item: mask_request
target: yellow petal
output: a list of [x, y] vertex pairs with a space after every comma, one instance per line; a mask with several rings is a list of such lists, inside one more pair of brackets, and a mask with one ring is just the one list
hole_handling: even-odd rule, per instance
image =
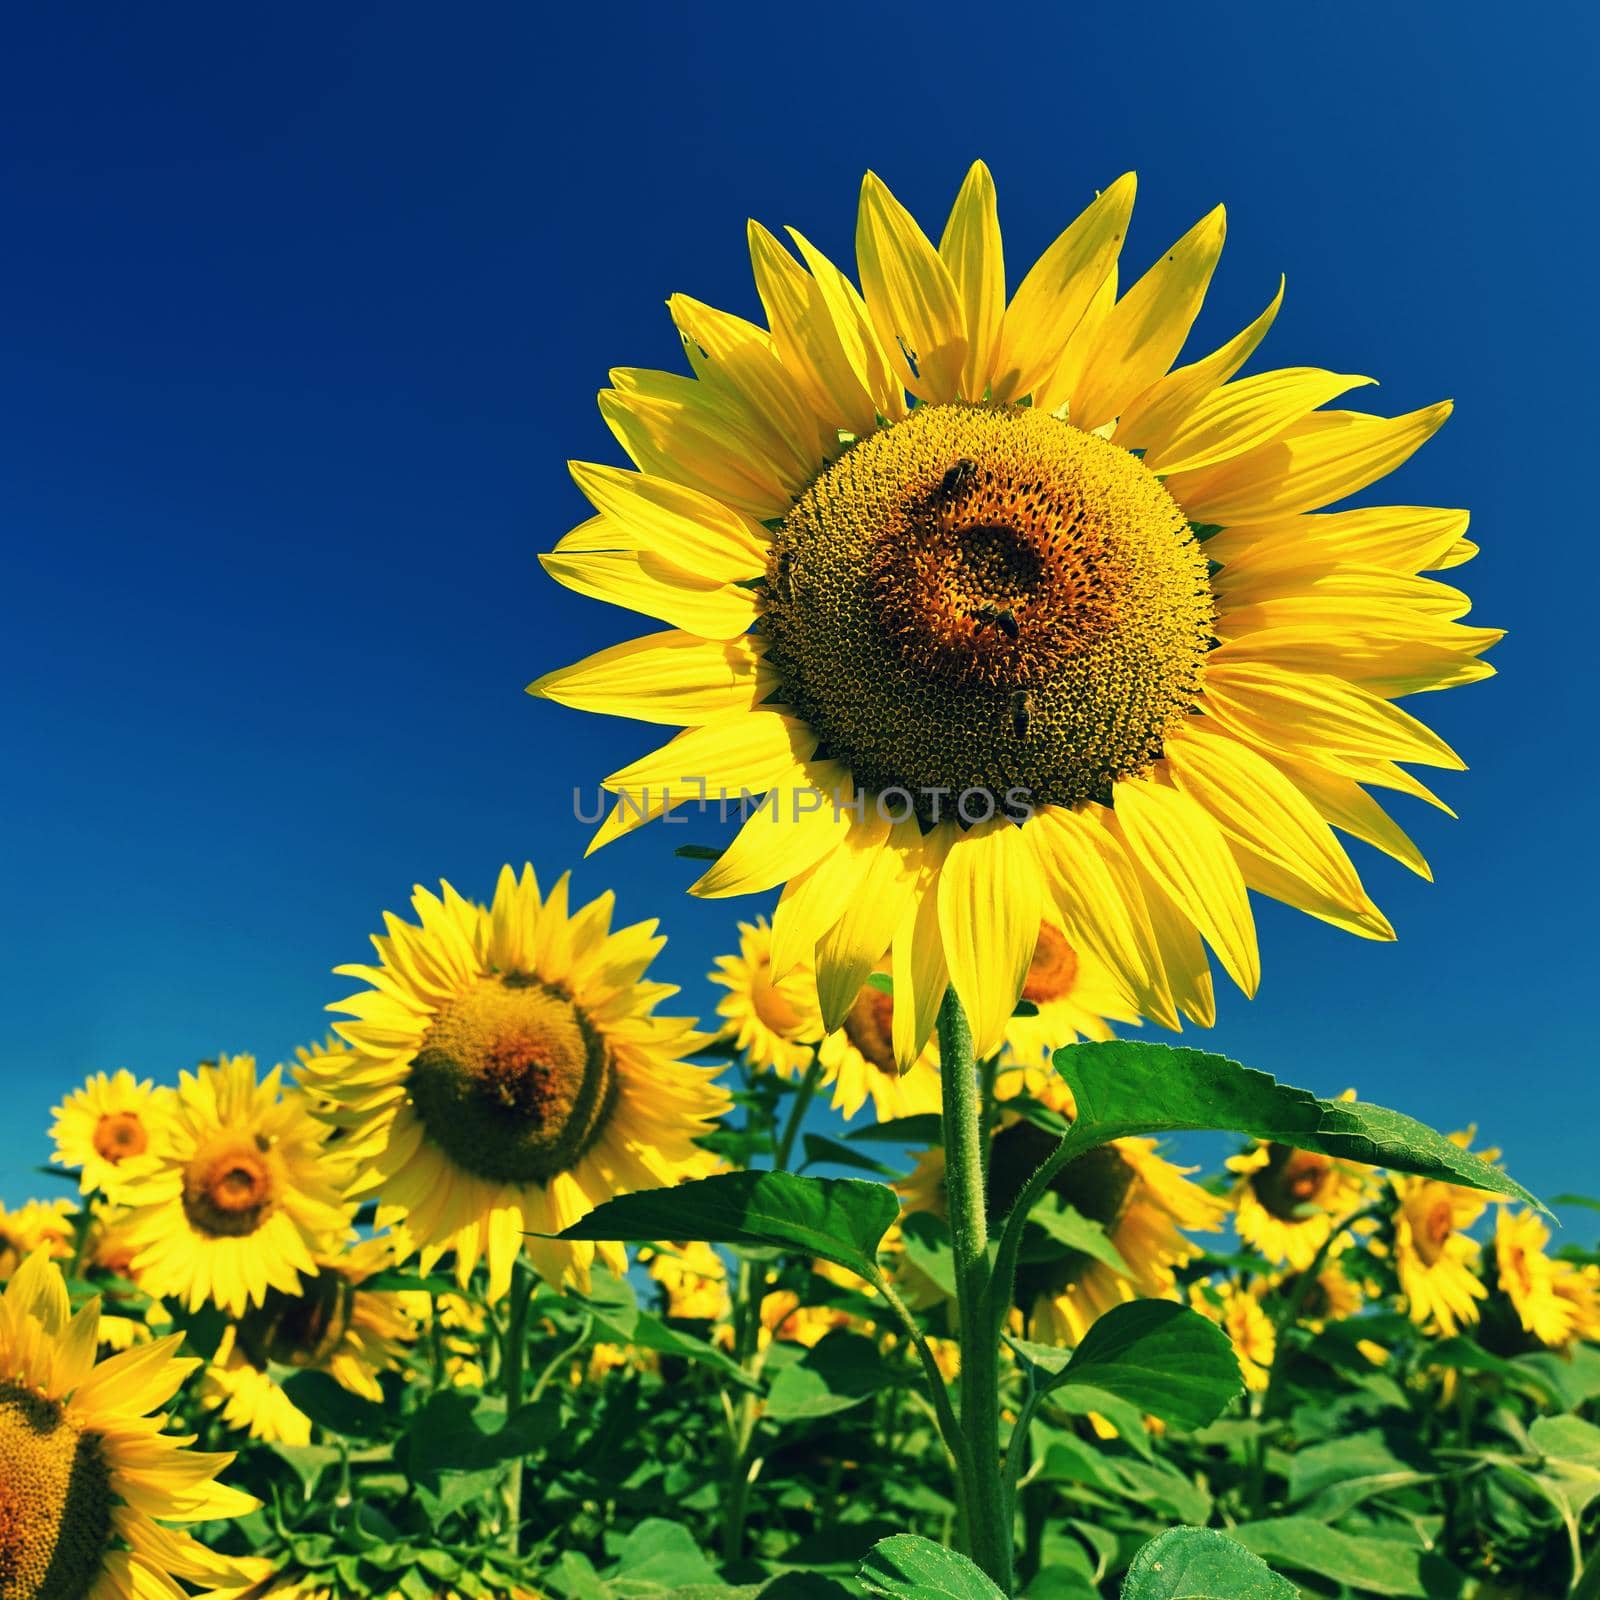
[[967, 348], [960, 393], [974, 403], [985, 398], [998, 349], [999, 333], [1005, 307], [1005, 281], [1002, 244], [993, 179], [985, 163], [976, 160], [971, 167], [954, 204], [939, 243], [939, 253], [953, 280], [962, 305]]
[[1203, 808], [1230, 842], [1247, 886], [1365, 937], [1393, 938], [1393, 930], [1366, 895], [1354, 868], [1325, 821], [1288, 778], [1268, 760], [1208, 725], [1205, 718], [1191, 718], [1165, 742], [1165, 763], [1179, 789]]
[[1418, 573], [1448, 566], [1450, 553], [1462, 539], [1470, 520], [1468, 511], [1426, 507], [1391, 506], [1361, 508], [1335, 513], [1305, 514], [1224, 528], [1206, 541], [1206, 555], [1226, 568], [1236, 565], [1253, 573], [1287, 570], [1324, 560], [1344, 562], [1402, 573]]
[[1171, 431], [1159, 450], [1148, 449], [1143, 460], [1149, 469], [1163, 475], [1195, 471], [1238, 456], [1272, 440], [1320, 406], [1353, 388], [1372, 384], [1369, 378], [1304, 367], [1271, 370], [1218, 388], [1196, 406], [1182, 424]]
[[1432, 872], [1417, 846], [1389, 816], [1355, 781], [1312, 764], [1279, 757], [1277, 763], [1328, 824], [1373, 846], [1404, 865], [1427, 881], [1432, 881]]
[[1119, 300], [1106, 319], [1094, 353], [1070, 397], [1071, 419], [1077, 427], [1092, 430], [1117, 417], [1125, 407], [1165, 373], [1181, 350], [1201, 306], [1225, 239], [1226, 211], [1219, 205], [1183, 236]]
[[921, 872], [910, 903], [894, 936], [891, 966], [894, 988], [892, 1020], [893, 1049], [899, 1071], [904, 1075], [918, 1061], [933, 1030], [949, 979], [940, 931], [937, 880], [957, 832], [955, 824], [944, 821], [923, 838]]
[[819, 764], [805, 775], [809, 781], [793, 786], [775, 787], [769, 794], [768, 803], [753, 811], [723, 854], [691, 888], [691, 892], [708, 899], [765, 891], [808, 870], [844, 840], [851, 826], [851, 812], [846, 808], [852, 796], [846, 774], [830, 764]]
[[1034, 852], [1020, 827], [998, 816], [972, 828], [953, 842], [938, 879], [939, 924], [951, 981], [971, 1023], [975, 1053], [981, 1059], [997, 1051], [1022, 990], [1038, 940], [1043, 908], [1043, 881]]
[[753, 220], [748, 228], [754, 278], [778, 353], [786, 368], [809, 397], [812, 407], [825, 424], [863, 435], [876, 427], [876, 411], [871, 393], [847, 353], [819, 283], [797, 263], [771, 233]]
[[1359, 490], [1398, 467], [1443, 424], [1453, 407], [1448, 401], [1391, 419], [1344, 411], [1315, 412], [1292, 425], [1268, 443], [1209, 468], [1167, 476], [1165, 485], [1192, 521], [1222, 525], [1303, 511], [1333, 503]]
[[681, 570], [650, 556], [618, 551], [571, 555], [540, 555], [540, 564], [551, 577], [573, 591], [660, 619], [708, 639], [730, 639], [744, 632], [760, 614], [757, 599], [749, 589], [719, 582], [697, 583], [685, 576]]
[[1282, 303], [1284, 284], [1281, 278], [1278, 292], [1265, 310], [1245, 329], [1210, 355], [1158, 378], [1143, 394], [1130, 401], [1120, 416], [1114, 438], [1127, 449], [1162, 450], [1172, 430], [1183, 425], [1193, 409], [1237, 371], [1251, 355], [1272, 324]]
[[862, 292], [880, 340], [898, 377], [912, 393], [931, 403], [945, 402], [959, 395], [968, 345], [960, 296], [948, 268], [910, 215], [875, 174], [869, 171], [862, 182], [856, 237], [856, 247]]
[[682, 799], [736, 802], [762, 794], [777, 783], [793, 777], [797, 768], [813, 754], [816, 736], [795, 719], [773, 712], [756, 712], [727, 721], [689, 729], [656, 750], [606, 777], [602, 786], [616, 794], [668, 789]]
[[1076, 420], [1071, 399], [1077, 391], [1083, 372], [1095, 353], [1102, 330], [1116, 303], [1118, 287], [1118, 268], [1114, 261], [1069, 338], [1060, 360], [1054, 370], [1039, 381], [1034, 390], [1032, 403], [1036, 408]]
[[1237, 863], [1223, 835], [1205, 811], [1180, 792], [1143, 778], [1118, 781], [1114, 791], [1114, 809], [1132, 856], [1204, 936], [1240, 989], [1252, 996], [1259, 983], [1259, 953], [1245, 885]]
[[1126, 824], [1112, 813], [1109, 828], [1124, 845], [1128, 873], [1145, 906], [1154, 935], [1163, 982], [1179, 1012], [1199, 1026], [1209, 1028], [1215, 1024], [1215, 995], [1213, 978], [1199, 932], [1189, 915], [1172, 897], [1127, 844]]
[[812, 965], [817, 942], [844, 912], [889, 836], [890, 826], [869, 803], [863, 820], [853, 822], [843, 842], [807, 871], [787, 884], [774, 914], [770, 961], [772, 975], [779, 979], [800, 966]]
[[1004, 314], [992, 383], [995, 401], [1016, 401], [1032, 393], [1060, 364], [1068, 340], [1118, 256], [1132, 210], [1136, 183], [1132, 172], [1117, 179], [1060, 234], [1023, 279]]
[[864, 982], [889, 952], [895, 930], [912, 897], [922, 862], [920, 826], [914, 817], [893, 826], [886, 841], [872, 854], [869, 867], [841, 918], [821, 936], [816, 946], [817, 994], [825, 1025], [830, 1033], [842, 1025]]
[[750, 637], [708, 641], [676, 629], [621, 643], [538, 678], [526, 692], [573, 708], [677, 726], [700, 725], [740, 711], [753, 711], [772, 691], [776, 680]]

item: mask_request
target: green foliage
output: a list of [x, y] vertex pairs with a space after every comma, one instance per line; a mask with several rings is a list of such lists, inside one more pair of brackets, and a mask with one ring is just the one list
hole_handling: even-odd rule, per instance
[[1121, 1600], [1295, 1600], [1296, 1589], [1255, 1555], [1228, 1537], [1207, 1528], [1178, 1527], [1163, 1533], [1140, 1550], [1130, 1567], [1121, 1592]]
[[912, 1535], [896, 1535], [877, 1543], [859, 1569], [860, 1582], [869, 1595], [887, 1596], [891, 1600], [1005, 1600], [1003, 1593], [979, 1568], [960, 1554]]

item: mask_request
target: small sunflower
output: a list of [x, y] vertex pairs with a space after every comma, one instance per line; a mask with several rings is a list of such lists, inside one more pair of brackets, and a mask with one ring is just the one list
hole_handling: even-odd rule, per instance
[[129, 1269], [148, 1294], [181, 1298], [192, 1311], [209, 1301], [235, 1317], [264, 1302], [270, 1290], [296, 1294], [302, 1277], [316, 1274], [315, 1256], [334, 1250], [348, 1232], [354, 1208], [342, 1195], [350, 1174], [326, 1149], [327, 1129], [310, 1114], [304, 1095], [283, 1087], [280, 1067], [258, 1082], [254, 1058], [244, 1055], [202, 1064], [194, 1074], [183, 1073], [171, 1107], [171, 1120], [151, 1168], [126, 1181], [121, 1196], [129, 1208], [127, 1239], [134, 1248]]
[[337, 969], [371, 986], [334, 1007], [357, 1019], [337, 1025], [358, 1061], [308, 1073], [307, 1086], [336, 1104], [355, 1149], [382, 1138], [354, 1192], [377, 1196], [379, 1224], [400, 1223], [427, 1271], [450, 1250], [463, 1288], [479, 1260], [487, 1257], [490, 1299], [503, 1295], [523, 1246], [542, 1275], [584, 1281], [596, 1254], [620, 1274], [627, 1268], [621, 1245], [561, 1244], [548, 1239], [612, 1196], [708, 1174], [713, 1160], [695, 1144], [731, 1103], [710, 1070], [679, 1059], [705, 1045], [690, 1020], [650, 1014], [676, 988], [644, 981], [644, 972], [663, 944], [652, 920], [611, 933], [612, 893], [569, 913], [566, 875], [542, 898], [531, 866], [519, 877], [506, 866], [488, 908], [468, 902], [446, 883], [439, 897], [419, 887], [413, 895], [416, 925], [388, 916], [388, 935], [373, 937], [378, 963]]
[[1497, 1214], [1494, 1244], [1498, 1285], [1510, 1303], [1523, 1330], [1548, 1348], [1565, 1348], [1578, 1339], [1593, 1339], [1600, 1335], [1600, 1274], [1546, 1254], [1551, 1230], [1534, 1212], [1504, 1207]]
[[392, 1247], [388, 1240], [365, 1240], [338, 1256], [323, 1259], [294, 1295], [271, 1289], [264, 1302], [228, 1326], [200, 1386], [199, 1400], [232, 1427], [247, 1430], [252, 1438], [298, 1445], [310, 1442], [311, 1422], [282, 1388], [273, 1368], [322, 1371], [348, 1391], [377, 1403], [384, 1398], [379, 1375], [398, 1368], [417, 1331], [397, 1292], [364, 1289], [363, 1283], [390, 1263]]
[[1370, 1170], [1322, 1154], [1275, 1143], [1258, 1143], [1243, 1154], [1228, 1159], [1226, 1166], [1240, 1178], [1232, 1190], [1235, 1227], [1241, 1240], [1261, 1253], [1270, 1262], [1297, 1272], [1306, 1271], [1331, 1238], [1330, 1254], [1342, 1250], [1351, 1240], [1349, 1229], [1332, 1238], [1337, 1226], [1362, 1208], [1374, 1190]]
[[1328, 1262], [1312, 1281], [1302, 1287], [1299, 1274], [1287, 1274], [1272, 1281], [1271, 1286], [1283, 1297], [1300, 1296], [1296, 1320], [1318, 1333], [1330, 1322], [1343, 1321], [1358, 1314], [1366, 1304], [1367, 1294], [1362, 1285], [1348, 1275], [1338, 1262]]
[[1048, 919], [1042, 922], [1020, 998], [1036, 1008], [1033, 1015], [1015, 1015], [1005, 1023], [1003, 1060], [1027, 1065], [1051, 1056], [1055, 1050], [1083, 1039], [1104, 1040], [1112, 1038], [1111, 1020], [1137, 1025], [1139, 1017], [1126, 1006], [1114, 981], [1094, 959], [1074, 947], [1060, 927]]
[[138, 1080], [124, 1068], [112, 1074], [95, 1073], [80, 1088], [67, 1095], [53, 1113], [55, 1120], [50, 1131], [58, 1165], [80, 1169], [79, 1182], [82, 1193], [98, 1190], [115, 1197], [119, 1182], [151, 1161], [151, 1149], [168, 1117], [173, 1090], [155, 1086], [151, 1080]]
[[52, 1258], [64, 1259], [72, 1253], [77, 1209], [69, 1200], [59, 1199], [51, 1202], [31, 1200], [12, 1211], [0, 1203], [0, 1282], [9, 1279], [36, 1249], [43, 1247]]
[[177, 1357], [179, 1335], [97, 1362], [99, 1304], [91, 1299], [74, 1317], [60, 1271], [41, 1248], [26, 1258], [0, 1297], [0, 1591], [10, 1600], [130, 1600], [183, 1594], [175, 1579], [207, 1585], [237, 1581], [236, 1568], [181, 1530], [163, 1525], [236, 1517], [253, 1510], [258, 1502], [214, 1480], [234, 1457], [190, 1451], [184, 1438], [159, 1431], [165, 1419], [147, 1414], [171, 1400], [197, 1362]]
[[674, 1318], [712, 1322], [722, 1321], [730, 1315], [731, 1307], [726, 1262], [709, 1243], [693, 1241], [684, 1244], [658, 1245], [642, 1247], [638, 1257], [649, 1275], [661, 1288], [666, 1298], [668, 1315]]
[[931, 1041], [903, 1072], [897, 1060], [893, 1043], [895, 1004], [893, 995], [869, 982], [862, 987], [845, 1013], [841, 1027], [825, 1036], [818, 1050], [824, 1083], [833, 1085], [831, 1105], [847, 1119], [855, 1117], [870, 1096], [879, 1121], [940, 1110], [941, 1097], [937, 1049]]
[[1393, 937], [1331, 829], [1364, 839], [1426, 875], [1418, 850], [1367, 793], [1369, 786], [1433, 798], [1402, 763], [1460, 768], [1451, 748], [1394, 701], [1484, 677], [1498, 631], [1466, 625], [1467, 595], [1426, 575], [1470, 559], [1465, 512], [1396, 506], [1326, 511], [1400, 466], [1448, 417], [1448, 402], [1393, 418], [1326, 406], [1370, 379], [1301, 366], [1236, 378], [1277, 315], [1282, 289], [1248, 328], [1200, 359], [1175, 367], [1206, 292], [1226, 231], [1219, 206], [1129, 284], [1116, 271], [1135, 192], [1131, 173], [1102, 191], [1008, 294], [994, 184], [981, 161], [971, 168], [936, 247], [873, 173], [862, 184], [855, 245], [861, 287], [792, 229], [800, 260], [754, 222], [748, 240], [766, 328], [676, 294], [668, 301], [693, 375], [616, 368], [599, 407], [637, 471], [573, 462], [572, 475], [596, 512], [542, 560], [558, 583], [668, 624], [538, 680], [530, 691], [566, 705], [685, 730], [603, 780], [617, 800], [595, 847], [704, 793], [767, 795], [695, 890], [714, 897], [784, 887], [773, 928], [773, 969], [783, 975], [817, 951], [823, 1021], [838, 1029], [884, 948], [893, 945], [898, 1061], [917, 1060], [948, 982], [966, 1004], [980, 1057], [998, 1049], [1047, 913], [1105, 967], [1129, 1012], [1171, 1027], [1215, 1018], [1205, 941], [1247, 994], [1259, 981], [1251, 889], [1370, 939]]
[[734, 1045], [754, 1068], [775, 1071], [786, 1077], [798, 1077], [807, 1070], [824, 1031], [817, 1005], [814, 979], [809, 972], [799, 968], [777, 978], [771, 968], [771, 928], [762, 916], [753, 923], [740, 922], [740, 954], [719, 956], [709, 980], [731, 991], [716, 1005]]
[[1480, 1219], [1492, 1197], [1484, 1193], [1421, 1177], [1396, 1175], [1391, 1179], [1397, 1203], [1394, 1219], [1394, 1265], [1410, 1317], [1417, 1325], [1450, 1337], [1477, 1321], [1487, 1292], [1477, 1273], [1482, 1247], [1464, 1231]]
[[1216, 1285], [1191, 1284], [1189, 1288], [1189, 1306], [1221, 1327], [1231, 1341], [1245, 1388], [1254, 1393], [1267, 1389], [1276, 1352], [1276, 1331], [1258, 1296], [1238, 1282], [1227, 1281]]

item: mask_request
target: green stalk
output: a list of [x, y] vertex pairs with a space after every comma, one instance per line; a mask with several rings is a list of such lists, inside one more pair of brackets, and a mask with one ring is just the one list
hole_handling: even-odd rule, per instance
[[[534, 1278], [529, 1264], [519, 1255], [513, 1269], [509, 1314], [502, 1354], [501, 1375], [508, 1420], [521, 1406], [524, 1398], [527, 1318], [533, 1294]], [[504, 1542], [512, 1554], [519, 1553], [523, 1462], [520, 1456], [510, 1460], [506, 1488], [508, 1523]]]
[[1012, 1593], [1013, 1535], [1002, 1476], [999, 1430], [999, 1345], [989, 1304], [991, 1275], [978, 1083], [970, 1025], [953, 987], [947, 989], [938, 1017], [947, 1198], [959, 1311], [961, 1429], [968, 1453], [965, 1463], [969, 1554], [1006, 1595]]
[[782, 1130], [775, 1144], [774, 1170], [782, 1172], [788, 1170], [795, 1142], [821, 1079], [822, 1071], [819, 1055], [814, 1052], [809, 1066], [798, 1087]]

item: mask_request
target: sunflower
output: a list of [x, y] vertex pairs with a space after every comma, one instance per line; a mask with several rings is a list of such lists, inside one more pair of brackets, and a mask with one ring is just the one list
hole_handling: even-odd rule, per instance
[[1125, 1005], [1113, 981], [1097, 961], [1075, 948], [1059, 926], [1047, 919], [1042, 921], [1020, 997], [1035, 1008], [1032, 1014], [1016, 1014], [1005, 1023], [1003, 1061], [1031, 1065], [1080, 1039], [1106, 1040], [1112, 1037], [1110, 1019], [1136, 1025], [1140, 1018]]
[[1600, 1273], [1545, 1254], [1551, 1232], [1535, 1213], [1502, 1208], [1496, 1218], [1494, 1253], [1499, 1286], [1515, 1312], [1523, 1331], [1548, 1347], [1565, 1348], [1576, 1339], [1595, 1339], [1600, 1333]]
[[529, 691], [564, 704], [684, 730], [603, 780], [618, 800], [591, 849], [696, 796], [766, 796], [694, 889], [714, 897], [784, 887], [774, 922], [772, 969], [784, 975], [816, 950], [823, 1021], [838, 1029], [885, 946], [894, 947], [897, 1059], [916, 1060], [949, 981], [967, 1007], [980, 1056], [998, 1048], [1047, 913], [1108, 971], [1128, 1011], [1170, 1027], [1215, 1017], [1204, 939], [1247, 994], [1259, 981], [1250, 888], [1369, 938], [1393, 937], [1330, 828], [1352, 833], [1427, 874], [1416, 848], [1365, 791], [1372, 786], [1433, 798], [1401, 762], [1460, 768], [1458, 756], [1394, 700], [1484, 677], [1496, 631], [1463, 625], [1467, 596], [1425, 574], [1472, 556], [1464, 512], [1390, 506], [1312, 514], [1365, 488], [1404, 462], [1450, 414], [1444, 402], [1393, 419], [1324, 406], [1369, 379], [1299, 366], [1235, 379], [1276, 316], [1282, 289], [1250, 325], [1215, 351], [1175, 368], [1224, 241], [1223, 210], [1212, 210], [1120, 295], [1116, 265], [1135, 194], [1131, 173], [1099, 194], [1007, 295], [993, 182], [981, 161], [969, 171], [936, 248], [873, 173], [863, 181], [855, 239], [861, 289], [798, 232], [799, 261], [757, 223], [748, 234], [765, 329], [680, 294], [668, 301], [693, 375], [614, 369], [600, 411], [637, 471], [574, 462], [572, 475], [596, 512], [542, 560], [558, 583], [668, 625], [537, 679]]
[[1286, 1299], [1298, 1296], [1297, 1321], [1319, 1333], [1329, 1322], [1342, 1321], [1359, 1313], [1366, 1303], [1367, 1295], [1360, 1283], [1350, 1277], [1336, 1261], [1322, 1267], [1313, 1280], [1302, 1287], [1300, 1274], [1289, 1274], [1270, 1281], [1270, 1286]]
[[296, 1406], [275, 1375], [274, 1367], [322, 1371], [349, 1392], [378, 1403], [384, 1398], [379, 1374], [398, 1368], [417, 1330], [396, 1292], [364, 1289], [363, 1284], [391, 1262], [392, 1244], [387, 1240], [364, 1240], [341, 1255], [322, 1259], [295, 1295], [271, 1289], [264, 1302], [228, 1326], [199, 1388], [201, 1405], [219, 1412], [229, 1427], [247, 1429], [252, 1438], [298, 1445], [310, 1443], [311, 1420]]
[[110, 1075], [97, 1072], [53, 1110], [55, 1120], [50, 1130], [58, 1165], [80, 1169], [79, 1189], [86, 1194], [97, 1189], [115, 1197], [119, 1182], [151, 1162], [151, 1148], [168, 1118], [172, 1089], [155, 1086], [151, 1080], [138, 1080], [124, 1068]]
[[1239, 1283], [1228, 1281], [1215, 1285], [1190, 1284], [1189, 1305], [1222, 1328], [1232, 1344], [1244, 1387], [1251, 1392], [1263, 1392], [1268, 1386], [1276, 1351], [1276, 1330], [1256, 1294]]
[[764, 916], [751, 923], [739, 922], [740, 954], [719, 956], [709, 981], [730, 990], [717, 1004], [717, 1014], [725, 1020], [725, 1032], [753, 1068], [775, 1071], [788, 1078], [801, 1076], [809, 1067], [824, 1031], [817, 1007], [814, 981], [808, 971], [796, 970], [775, 978], [771, 965], [771, 928]]
[[258, 1082], [254, 1058], [244, 1054], [184, 1072], [170, 1108], [170, 1121], [150, 1169], [126, 1180], [121, 1196], [130, 1209], [126, 1238], [134, 1249], [129, 1270], [151, 1295], [178, 1297], [193, 1311], [209, 1300], [234, 1317], [264, 1303], [270, 1290], [296, 1294], [303, 1276], [316, 1275], [315, 1255], [332, 1251], [347, 1234], [355, 1207], [342, 1196], [349, 1172], [326, 1149], [327, 1129], [310, 1115], [304, 1095], [283, 1087], [280, 1067]]
[[940, 1111], [941, 1091], [936, 1047], [931, 1041], [902, 1072], [893, 1047], [895, 1004], [892, 994], [870, 982], [862, 987], [845, 1013], [841, 1027], [825, 1036], [817, 1052], [825, 1083], [833, 1086], [831, 1105], [847, 1119], [855, 1117], [870, 1096], [879, 1121]]
[[53, 1258], [64, 1259], [72, 1253], [77, 1210], [69, 1200], [61, 1199], [51, 1202], [31, 1200], [12, 1211], [0, 1203], [0, 1282], [9, 1279], [34, 1250], [43, 1246]]
[[99, 1304], [91, 1299], [74, 1317], [60, 1269], [39, 1249], [20, 1266], [0, 1298], [0, 1593], [14, 1600], [125, 1600], [137, 1596], [179, 1596], [176, 1578], [211, 1585], [235, 1580], [235, 1568], [182, 1531], [162, 1525], [236, 1517], [252, 1510], [258, 1502], [215, 1481], [233, 1455], [204, 1455], [186, 1448], [186, 1439], [159, 1431], [164, 1419], [147, 1415], [170, 1400], [197, 1361], [177, 1358], [178, 1335], [97, 1363]]
[[1394, 1261], [1400, 1287], [1413, 1322], [1447, 1337], [1454, 1336], [1462, 1327], [1478, 1322], [1479, 1304], [1488, 1293], [1476, 1273], [1482, 1247], [1464, 1231], [1479, 1220], [1491, 1197], [1485, 1193], [1419, 1177], [1398, 1175], [1391, 1178], [1397, 1202], [1394, 1218]]
[[[1177, 1269], [1202, 1254], [1181, 1230], [1216, 1231], [1225, 1209], [1223, 1203], [1189, 1180], [1187, 1171], [1161, 1158], [1153, 1139], [1123, 1138], [1080, 1155], [1051, 1180], [1049, 1191], [1101, 1229], [1128, 1271], [1077, 1251], [1038, 1263], [1023, 1263], [1017, 1276], [1017, 1302], [1030, 1319], [1032, 1337], [1075, 1345], [1098, 1316], [1119, 1304], [1139, 1298], [1177, 1298]], [[1006, 1214], [1029, 1177], [1056, 1146], [1056, 1137], [1023, 1117], [1002, 1111], [1002, 1125], [990, 1145], [987, 1204], [995, 1220]], [[1069, 1117], [1075, 1113], [1069, 1088], [1042, 1068], [1002, 1072], [995, 1087], [1001, 1103], [1024, 1093]], [[943, 1149], [925, 1151], [912, 1174], [897, 1186], [906, 1210], [945, 1213]]]
[[650, 1014], [676, 988], [643, 980], [644, 971], [664, 943], [651, 920], [611, 933], [612, 893], [569, 914], [567, 876], [543, 899], [530, 865], [520, 877], [504, 867], [490, 908], [469, 903], [445, 883], [440, 897], [418, 887], [413, 896], [416, 926], [389, 915], [387, 935], [373, 937], [378, 963], [337, 969], [371, 986], [334, 1007], [358, 1019], [337, 1025], [358, 1060], [326, 1072], [311, 1067], [307, 1084], [341, 1107], [355, 1148], [383, 1136], [354, 1192], [377, 1195], [379, 1223], [404, 1223], [405, 1242], [417, 1246], [425, 1272], [450, 1250], [463, 1288], [478, 1261], [487, 1257], [490, 1299], [504, 1295], [523, 1244], [539, 1271], [554, 1281], [569, 1273], [584, 1284], [596, 1253], [619, 1274], [627, 1269], [622, 1246], [554, 1243], [550, 1238], [611, 1196], [708, 1174], [713, 1160], [695, 1144], [731, 1103], [708, 1070], [679, 1059], [707, 1043], [690, 1020]]
[[726, 1262], [709, 1243], [693, 1241], [681, 1244], [661, 1244], [640, 1248], [639, 1257], [649, 1275], [661, 1288], [665, 1296], [668, 1316], [679, 1319], [718, 1322], [729, 1316], [731, 1309]]
[[1232, 1191], [1235, 1227], [1240, 1239], [1275, 1265], [1285, 1265], [1294, 1273], [1308, 1270], [1321, 1251], [1335, 1253], [1346, 1247], [1353, 1237], [1349, 1229], [1334, 1230], [1362, 1208], [1373, 1192], [1371, 1170], [1315, 1152], [1270, 1142], [1255, 1144], [1243, 1154], [1229, 1158], [1225, 1164], [1239, 1179]]

